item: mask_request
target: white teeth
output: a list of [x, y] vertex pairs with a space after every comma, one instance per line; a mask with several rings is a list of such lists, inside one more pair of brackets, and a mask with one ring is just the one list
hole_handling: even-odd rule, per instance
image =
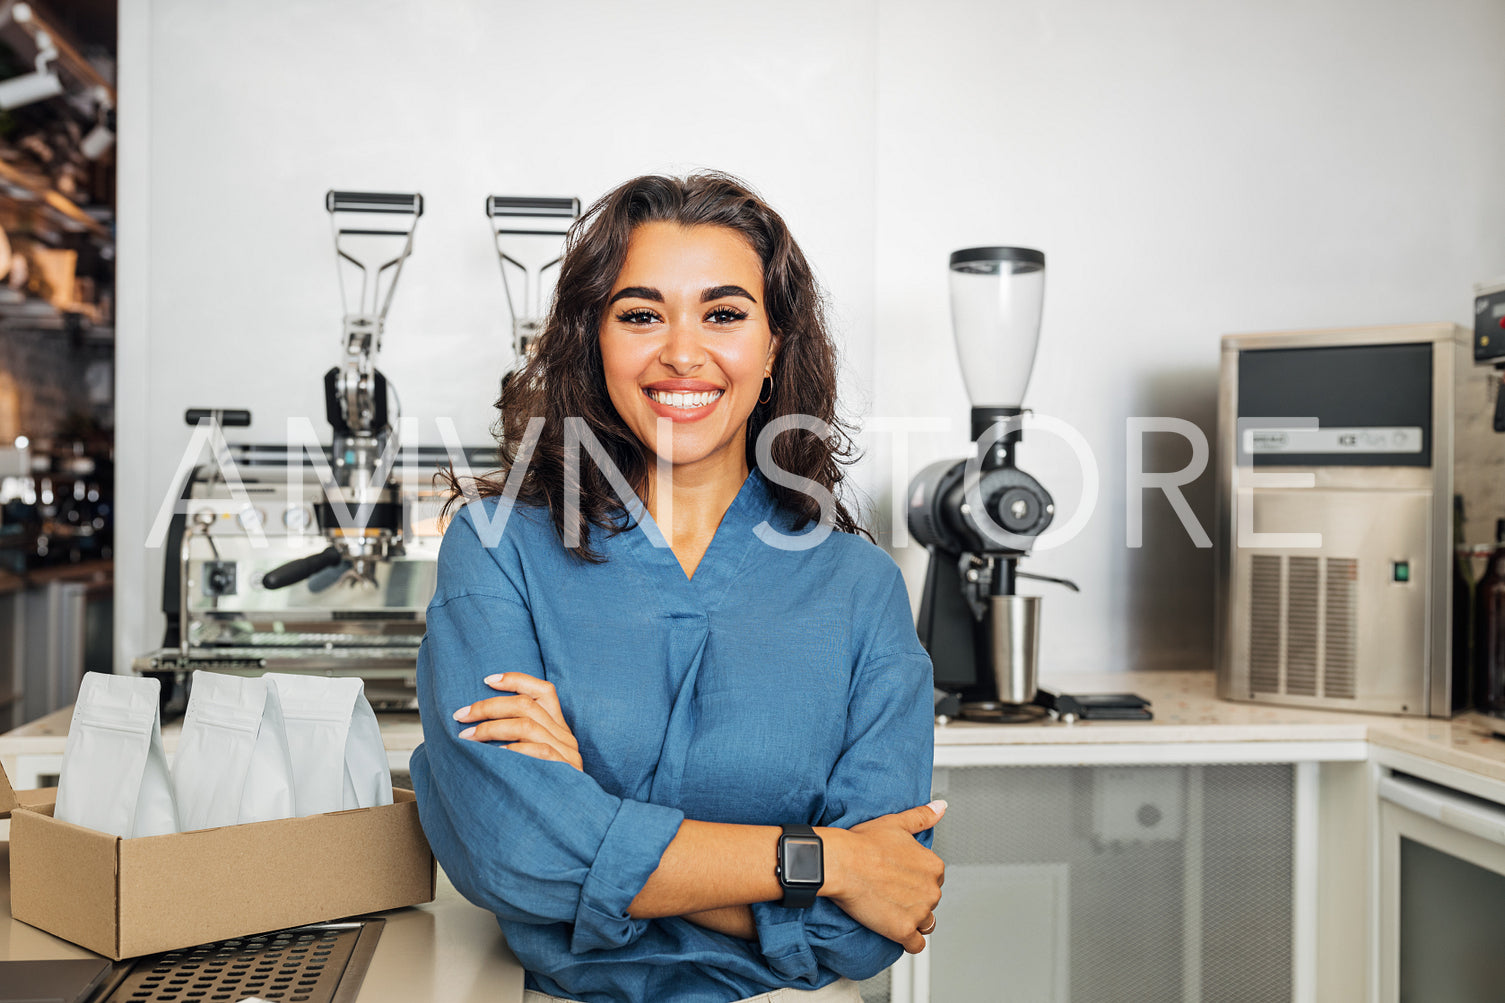
[[661, 391], [646, 388], [645, 393], [656, 402], [672, 407], [683, 408], [694, 408], [707, 405], [719, 398], [724, 391], [720, 390], [695, 392], [683, 392]]

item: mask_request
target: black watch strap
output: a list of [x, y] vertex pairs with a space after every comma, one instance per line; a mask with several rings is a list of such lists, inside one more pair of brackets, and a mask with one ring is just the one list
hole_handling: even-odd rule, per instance
[[[810, 825], [801, 823], [784, 824], [778, 847], [778, 860], [776, 869], [784, 894], [781, 903], [786, 908], [807, 908], [813, 905], [824, 879], [823, 856], [823, 841]], [[810, 875], [797, 873], [791, 876], [789, 870], [790, 851], [788, 844], [792, 838], [807, 849], [812, 840], [815, 845], [817, 866], [815, 880], [809, 880]], [[808, 865], [808, 848], [804, 859]]]

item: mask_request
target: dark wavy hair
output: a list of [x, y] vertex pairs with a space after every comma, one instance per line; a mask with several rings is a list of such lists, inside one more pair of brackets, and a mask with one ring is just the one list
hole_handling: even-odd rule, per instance
[[[746, 445], [748, 468], [754, 468], [756, 438], [769, 421], [783, 415], [811, 415], [832, 429], [826, 439], [805, 431], [786, 431], [773, 439], [770, 458], [782, 470], [820, 484], [834, 497], [833, 529], [866, 535], [837, 493], [847, 465], [857, 459], [850, 424], [837, 415], [837, 353], [827, 328], [822, 296], [812, 270], [781, 217], [746, 184], [721, 172], [699, 172], [680, 178], [647, 174], [626, 182], [594, 203], [570, 229], [549, 316], [523, 367], [503, 383], [494, 430], [499, 446], [499, 469], [483, 477], [461, 478], [451, 470], [443, 474], [450, 489], [444, 514], [462, 498], [502, 496], [506, 476], [520, 460], [519, 451], [531, 417], [545, 418], [541, 435], [523, 473], [518, 500], [546, 507], [563, 542], [565, 538], [567, 478], [579, 477], [578, 557], [595, 562], [602, 560], [590, 546], [592, 528], [613, 534], [631, 527], [631, 519], [599, 468], [588, 456], [580, 459], [577, 472], [566, 469], [565, 418], [582, 418], [626, 480], [641, 498], [653, 458], [619, 415], [608, 395], [599, 343], [600, 326], [636, 226], [651, 222], [727, 227], [745, 236], [762, 261], [765, 305], [771, 330], [780, 337], [769, 400], [756, 406], [749, 419]], [[769, 486], [796, 531], [821, 517], [817, 499], [769, 481]]]

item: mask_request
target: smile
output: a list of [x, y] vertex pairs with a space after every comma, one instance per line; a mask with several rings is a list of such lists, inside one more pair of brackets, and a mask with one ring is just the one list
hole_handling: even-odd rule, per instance
[[693, 392], [663, 391], [645, 388], [643, 393], [656, 403], [669, 407], [687, 409], [703, 407], [717, 401], [725, 390], [700, 391]]

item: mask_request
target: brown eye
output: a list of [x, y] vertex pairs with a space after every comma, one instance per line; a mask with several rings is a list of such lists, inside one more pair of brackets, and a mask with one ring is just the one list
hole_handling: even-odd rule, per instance
[[706, 319], [715, 324], [729, 324], [746, 319], [748, 314], [744, 311], [728, 306], [718, 306], [709, 313]]
[[658, 321], [657, 315], [651, 311], [643, 308], [637, 308], [618, 313], [616, 319], [621, 323], [640, 326], [654, 323]]

